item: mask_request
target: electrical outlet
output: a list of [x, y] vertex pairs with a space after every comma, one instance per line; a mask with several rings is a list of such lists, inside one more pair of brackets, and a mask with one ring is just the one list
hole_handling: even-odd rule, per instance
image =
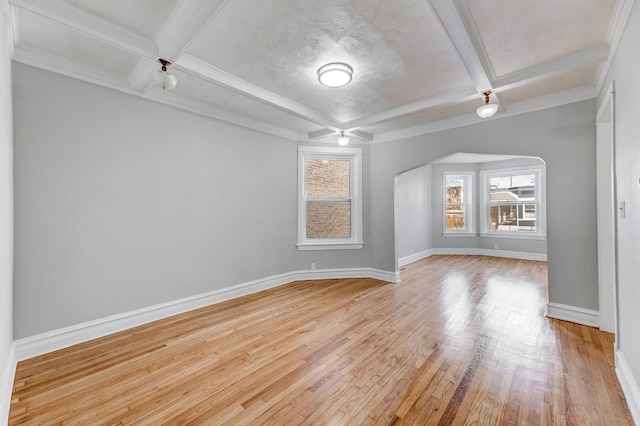
[[316, 268], [316, 263], [311, 263], [311, 270], [315, 270]]
[[498, 250], [499, 249], [499, 245], [497, 244], [495, 244], [494, 247], [495, 250]]

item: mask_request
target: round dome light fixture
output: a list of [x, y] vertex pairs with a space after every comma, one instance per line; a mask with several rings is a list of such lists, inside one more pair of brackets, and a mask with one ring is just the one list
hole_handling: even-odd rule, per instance
[[494, 103], [490, 103], [490, 97], [491, 91], [487, 91], [483, 93], [485, 102], [485, 104], [477, 108], [476, 111], [477, 115], [481, 118], [489, 118], [496, 114], [499, 108], [499, 105]]
[[167, 69], [172, 63], [162, 58], [157, 61], [162, 65], [161, 70], [156, 73], [155, 78], [156, 83], [160, 85], [163, 90], [170, 90], [176, 87], [177, 83], [177, 78], [173, 75], [168, 72]]
[[318, 69], [317, 73], [319, 82], [325, 86], [335, 88], [344, 86], [352, 80], [353, 70], [350, 66], [344, 63], [329, 63]]
[[338, 144], [342, 146], [344, 146], [348, 144], [350, 139], [349, 138], [349, 137], [344, 135], [344, 131], [342, 131], [341, 130], [340, 135], [337, 139]]

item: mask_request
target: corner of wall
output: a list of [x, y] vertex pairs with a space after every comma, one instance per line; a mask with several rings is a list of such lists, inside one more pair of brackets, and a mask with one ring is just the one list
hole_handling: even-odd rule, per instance
[[0, 378], [0, 424], [8, 424], [8, 422], [10, 407], [12, 397], [13, 385], [16, 369], [17, 361], [15, 357], [15, 345], [11, 344], [10, 351], [7, 357], [6, 362], [2, 367], [2, 375]]
[[575, 323], [592, 327], [599, 327], [600, 325], [599, 312], [593, 310], [567, 305], [550, 302], [547, 305], [547, 317]]
[[634, 421], [636, 424], [640, 424], [640, 387], [638, 383], [635, 379], [623, 354], [620, 350], [616, 350], [616, 373], [626, 399], [630, 411]]

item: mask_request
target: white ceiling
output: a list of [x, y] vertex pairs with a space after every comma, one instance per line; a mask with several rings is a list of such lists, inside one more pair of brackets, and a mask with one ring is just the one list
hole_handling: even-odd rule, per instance
[[[481, 92], [492, 89], [501, 108], [493, 119], [591, 98], [597, 96], [633, 0], [322, 0], [240, 0], [9, 0], [14, 60], [294, 140], [332, 141], [340, 129], [360, 141], [384, 141], [479, 122], [474, 109], [482, 104]], [[318, 84], [317, 69], [328, 62], [346, 62], [354, 69], [353, 82], [342, 88], [328, 88]], [[152, 83], [161, 57], [173, 62], [169, 70], [178, 77], [178, 87], [165, 92]]]

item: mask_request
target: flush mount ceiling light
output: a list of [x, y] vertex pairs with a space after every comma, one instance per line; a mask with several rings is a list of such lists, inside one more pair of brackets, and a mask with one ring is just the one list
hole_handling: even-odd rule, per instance
[[341, 87], [349, 83], [352, 78], [353, 70], [349, 65], [342, 63], [329, 63], [318, 69], [317, 73], [319, 82], [325, 86], [334, 88]]
[[170, 90], [176, 87], [177, 82], [177, 78], [171, 74], [167, 71], [167, 67], [171, 65], [171, 62], [161, 58], [157, 61], [162, 64], [162, 68], [155, 76], [155, 81], [161, 86], [163, 90]]
[[498, 104], [494, 103], [490, 103], [490, 99], [491, 91], [487, 91], [483, 93], [484, 97], [485, 105], [478, 107], [476, 111], [477, 115], [481, 118], [489, 118], [496, 114], [499, 108]]
[[349, 137], [344, 135], [344, 131], [342, 131], [341, 130], [340, 135], [337, 139], [339, 145], [344, 146], [348, 144], [349, 142]]

